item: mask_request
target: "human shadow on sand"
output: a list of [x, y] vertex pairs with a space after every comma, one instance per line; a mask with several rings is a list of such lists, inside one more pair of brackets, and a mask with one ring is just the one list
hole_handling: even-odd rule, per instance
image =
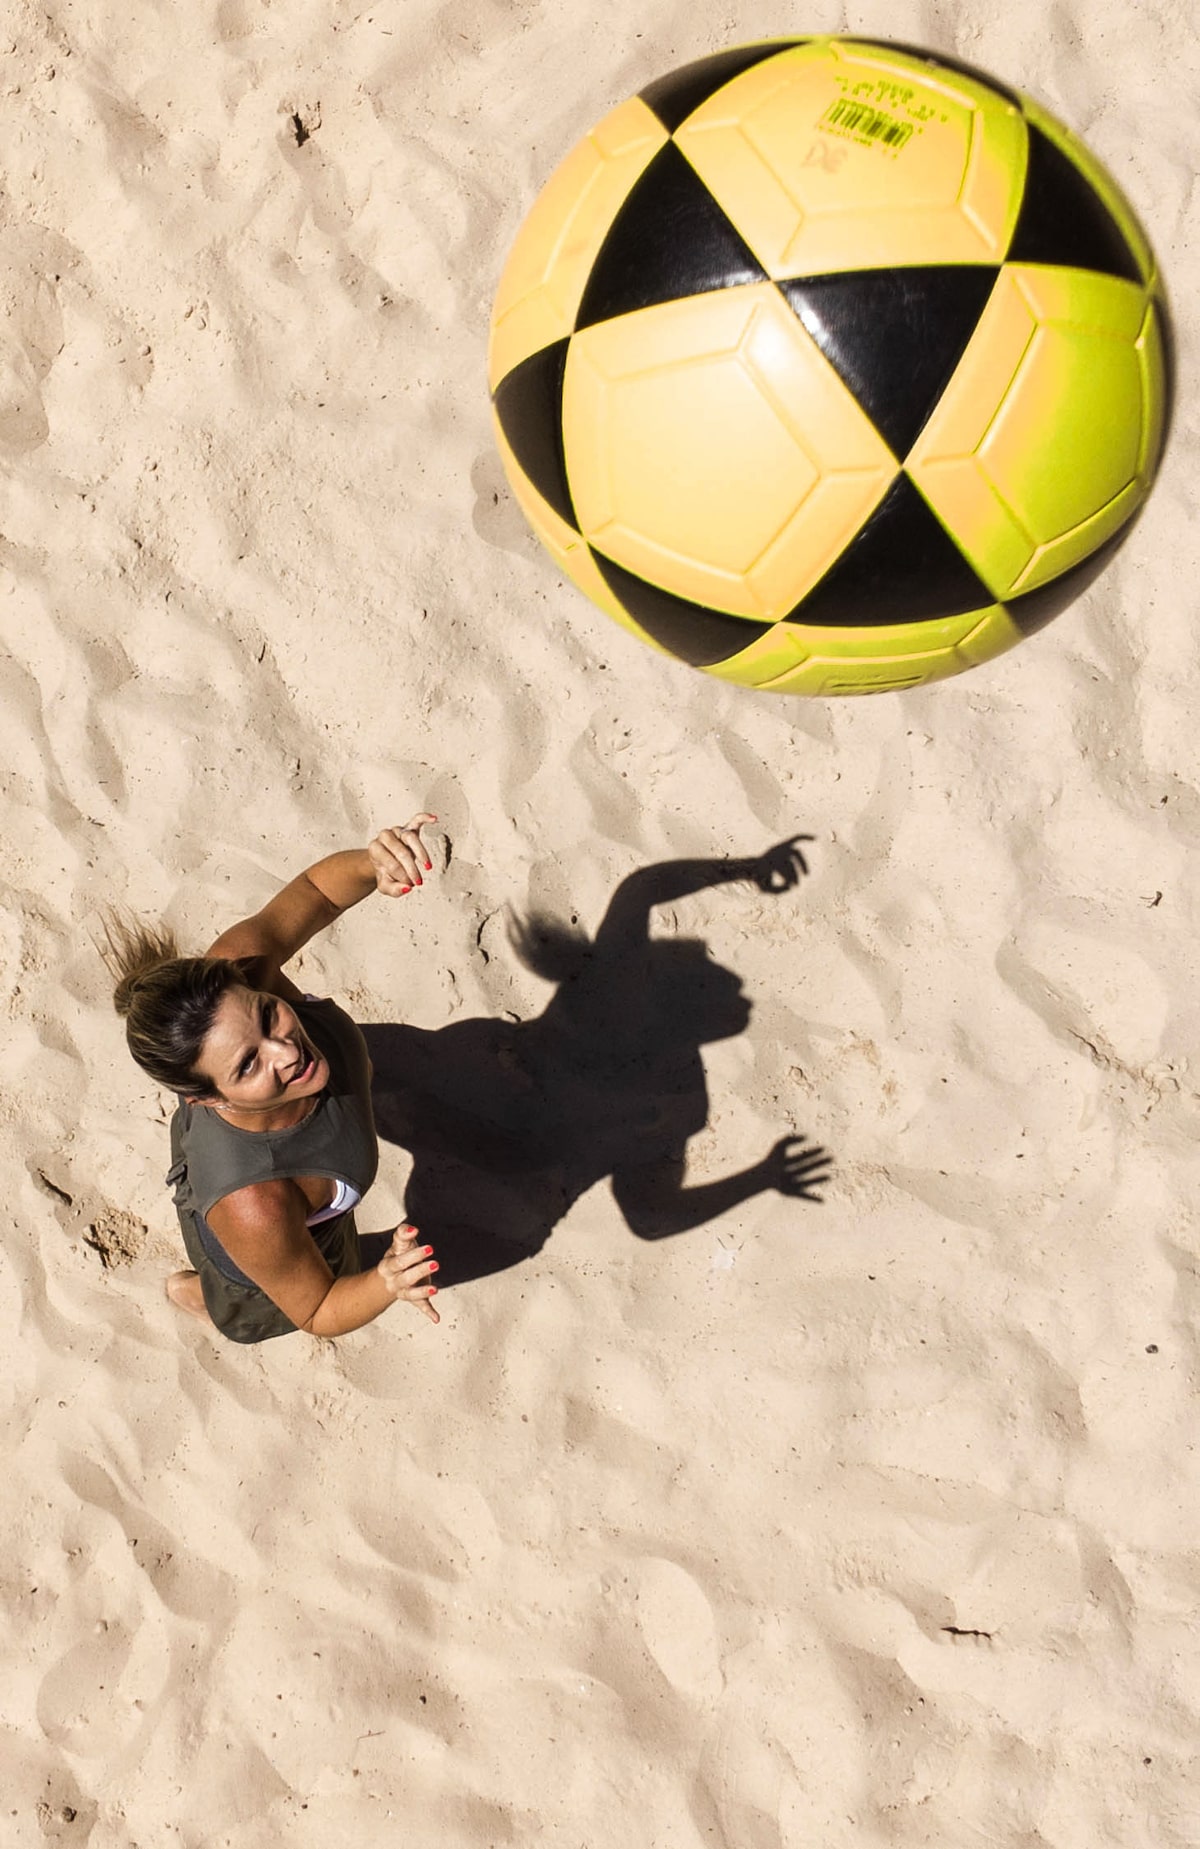
[[535, 915], [511, 931], [515, 952], [529, 968], [558, 985], [544, 1013], [532, 1020], [470, 1018], [433, 1031], [389, 1023], [362, 1026], [375, 1069], [372, 1091], [379, 1134], [410, 1152], [414, 1164], [405, 1199], [406, 1216], [436, 1246], [439, 1288], [502, 1270], [536, 1254], [575, 1200], [606, 1176], [630, 1230], [648, 1240], [688, 1231], [766, 1190], [818, 1202], [831, 1158], [796, 1134], [784, 1134], [749, 1167], [694, 1187], [685, 1184], [685, 1146], [707, 1123], [709, 1106], [701, 1047], [744, 1032], [752, 1011], [737, 975], [713, 961], [701, 940], [650, 936], [651, 909], [718, 885], [750, 880], [765, 894], [783, 895], [807, 872], [798, 835], [756, 858], [672, 861], [639, 869], [618, 886], [594, 940], [555, 919]]

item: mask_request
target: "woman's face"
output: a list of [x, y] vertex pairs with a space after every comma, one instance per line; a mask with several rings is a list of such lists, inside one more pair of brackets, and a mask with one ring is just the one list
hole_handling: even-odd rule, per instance
[[222, 1101], [245, 1112], [268, 1111], [283, 1103], [315, 1096], [327, 1085], [330, 1076], [328, 1063], [305, 1034], [292, 1007], [277, 997], [237, 985], [223, 994], [197, 1064], [198, 1071], [213, 1082]]

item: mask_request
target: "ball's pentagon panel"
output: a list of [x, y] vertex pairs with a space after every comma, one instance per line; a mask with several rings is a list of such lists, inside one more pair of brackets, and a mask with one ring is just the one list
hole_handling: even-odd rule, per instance
[[1164, 445], [1171, 398], [1170, 320], [1152, 251], [1132, 209], [1094, 154], [1040, 106], [972, 68], [909, 47], [826, 36], [738, 47], [670, 73], [609, 114], [554, 173], [519, 232], [495, 298], [488, 372], [501, 455], [519, 503], [558, 566], [602, 609], [650, 644], [729, 682], [802, 694], [858, 693], [919, 684], [988, 660], [1044, 625], [1088, 585], [1120, 545], [1149, 491]]

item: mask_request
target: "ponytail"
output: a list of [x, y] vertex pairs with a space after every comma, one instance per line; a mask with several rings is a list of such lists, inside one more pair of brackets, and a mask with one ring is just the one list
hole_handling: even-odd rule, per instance
[[161, 1086], [202, 1097], [219, 1095], [213, 1083], [195, 1069], [222, 996], [232, 987], [244, 985], [245, 979], [239, 967], [228, 959], [183, 957], [174, 934], [165, 925], [152, 925], [110, 909], [103, 917], [103, 940], [97, 947], [114, 981], [113, 1004], [118, 1015], [125, 1019], [127, 1044], [136, 1063]]

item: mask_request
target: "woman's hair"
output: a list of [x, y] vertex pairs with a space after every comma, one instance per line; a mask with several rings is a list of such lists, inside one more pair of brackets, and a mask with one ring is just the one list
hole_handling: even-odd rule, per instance
[[97, 948], [115, 981], [113, 1000], [116, 1012], [125, 1019], [127, 1041], [132, 1058], [157, 1084], [198, 1097], [218, 1096], [217, 1086], [195, 1069], [204, 1043], [222, 997], [232, 987], [245, 985], [245, 976], [237, 964], [227, 959], [182, 956], [173, 933], [164, 925], [151, 925], [111, 909], [103, 917], [103, 940]]
[[509, 940], [518, 959], [532, 972], [545, 980], [560, 983], [572, 981], [582, 974], [595, 953], [592, 944], [573, 915], [570, 924], [548, 913], [534, 911], [527, 918], [511, 915], [508, 922]]

